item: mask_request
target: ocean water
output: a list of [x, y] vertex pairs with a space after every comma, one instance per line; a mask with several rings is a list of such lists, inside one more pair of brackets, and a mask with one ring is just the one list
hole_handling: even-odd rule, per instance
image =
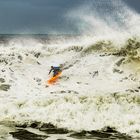
[[[12, 140], [16, 138], [9, 132], [15, 132], [19, 129], [17, 127], [29, 129], [37, 134], [45, 133], [39, 130], [44, 126], [42, 125], [50, 124], [56, 127], [57, 129], [62, 128], [68, 130], [69, 132], [92, 132], [90, 131], [102, 132], [108, 127], [116, 132], [130, 136], [133, 139], [140, 139], [140, 53], [140, 15], [131, 9], [121, 1], [117, 3], [112, 1], [107, 3], [109, 8], [112, 8], [112, 13], [107, 11], [101, 16], [102, 9], [98, 13], [97, 11], [98, 7], [105, 5], [104, 1], [100, 1], [100, 3], [96, 2], [96, 8], [92, 9], [87, 3], [82, 6], [67, 13], [67, 18], [68, 17], [75, 21], [75, 25], [81, 33], [78, 35], [22, 35], [1, 35], [0, 38], [0, 123], [1, 127], [0, 138]], [[47, 81], [52, 75], [48, 75], [51, 65], [56, 66], [62, 65], [63, 69], [62, 74], [56, 83], [48, 86]], [[62, 136], [56, 135], [51, 135], [48, 139], [57, 139]], [[66, 135], [63, 135], [63, 139], [79, 139], [77, 138], [70, 138]], [[32, 129], [34, 123], [37, 129]], [[82, 139], [90, 139], [85, 137]], [[84, 8], [83, 12], [80, 10]]]
[[[79, 36], [69, 37], [57, 36], [49, 38], [44, 36], [44, 38], [38, 37], [14, 37], [12, 38], [4, 37], [0, 45], [1, 52], [0, 53], [0, 99], [0, 123], [5, 126], [7, 131], [15, 130], [14, 126], [21, 126], [26, 125], [27, 127], [34, 123], [38, 123], [38, 127], [50, 123], [58, 128], [63, 128], [74, 132], [98, 130], [102, 130], [107, 127], [112, 128], [119, 132], [135, 137], [139, 137], [140, 125], [140, 113], [139, 115], [140, 107], [140, 94], [139, 96], [140, 88], [140, 62], [139, 58], [140, 46], [139, 38], [134, 37], [128, 38], [123, 42], [121, 47], [117, 47], [116, 41], [103, 39], [99, 41], [94, 42], [94, 38], [86, 37], [91, 40], [92, 38], [94, 43], [88, 44], [80, 45], [80, 39], [83, 38]], [[47, 80], [52, 76], [48, 74], [51, 65], [57, 66], [61, 64], [63, 65], [63, 71], [61, 76], [54, 85], [48, 85]]]

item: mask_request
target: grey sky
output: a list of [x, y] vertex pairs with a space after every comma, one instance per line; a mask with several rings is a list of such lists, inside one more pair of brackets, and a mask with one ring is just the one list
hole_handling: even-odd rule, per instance
[[[67, 20], [66, 21], [65, 14], [72, 9], [76, 8], [82, 4], [88, 2], [94, 2], [97, 0], [0, 0], [0, 33], [46, 33], [51, 33], [51, 31], [55, 31], [59, 33], [76, 33], [77, 31], [75, 27], [72, 22], [71, 22]], [[122, 0], [124, 1], [131, 7], [137, 11], [139, 14], [140, 10], [140, 0]], [[113, 0], [116, 1], [118, 0]]]

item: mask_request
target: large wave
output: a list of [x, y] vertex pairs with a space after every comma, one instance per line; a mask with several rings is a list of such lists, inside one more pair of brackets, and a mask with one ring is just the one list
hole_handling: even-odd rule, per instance
[[[0, 87], [1, 91], [0, 98], [0, 103], [1, 113], [0, 122], [4, 123], [8, 122], [17, 125], [21, 125], [25, 124], [29, 125], [35, 122], [42, 124], [47, 123], [51, 123], [59, 127], [63, 127], [68, 129], [77, 131], [82, 130], [100, 130], [108, 126], [121, 132], [133, 135], [139, 135], [138, 131], [139, 131], [139, 80], [139, 47], [140, 41], [136, 38], [131, 38], [126, 41], [123, 46], [118, 48], [113, 40], [101, 40], [89, 45], [83, 45], [63, 46], [61, 41], [56, 43], [52, 48], [52, 43], [46, 43], [46, 40], [30, 39], [21, 39], [10, 39], [5, 45], [1, 45], [1, 58], [0, 79], [1, 83]], [[51, 65], [57, 65], [59, 64], [63, 64], [64, 70], [61, 77], [56, 84], [48, 87], [46, 87], [46, 80], [49, 79], [48, 73]]]
[[[82, 35], [68, 36], [67, 35], [57, 36], [19, 37], [6, 38], [1, 39], [0, 50], [0, 111], [0, 122], [7, 124], [21, 125], [25, 124], [29, 126], [36, 121], [41, 125], [46, 123], [50, 123], [58, 127], [61, 127], [76, 131], [85, 130], [100, 130], [108, 126], [115, 129], [120, 132], [139, 137], [140, 123], [139, 107], [140, 99], [139, 93], [140, 71], [139, 65], [140, 61], [139, 56], [140, 58], [139, 19], [139, 15], [124, 5], [124, 3], [116, 3], [111, 0], [112, 9], [117, 4], [118, 9], [118, 13], [112, 12], [111, 16], [117, 17], [117, 23], [114, 18], [112, 22], [107, 23], [108, 19], [97, 16], [97, 9], [92, 9], [87, 6], [83, 14], [78, 8], [75, 16], [77, 20], [79, 17], [79, 13], [82, 14], [77, 23], [80, 31], [82, 30]], [[46, 82], [50, 77], [48, 74], [51, 65], [59, 65], [63, 64], [63, 70], [62, 75], [56, 84], [46, 87]], [[96, 3], [97, 7], [100, 5], [106, 4], [102, 1], [102, 3]], [[121, 23], [121, 18], [126, 20]], [[122, 25], [120, 29], [120, 22]], [[84, 27], [82, 27], [84, 22]]]

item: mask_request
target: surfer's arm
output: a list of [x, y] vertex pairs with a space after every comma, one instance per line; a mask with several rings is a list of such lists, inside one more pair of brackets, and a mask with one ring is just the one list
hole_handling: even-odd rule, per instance
[[49, 74], [50, 74], [53, 69], [52, 68], [49, 72]]

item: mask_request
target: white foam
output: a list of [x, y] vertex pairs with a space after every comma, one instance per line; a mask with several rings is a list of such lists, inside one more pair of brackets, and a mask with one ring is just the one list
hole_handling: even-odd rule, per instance
[[[82, 57], [80, 56], [80, 52], [68, 51], [58, 54], [55, 51], [49, 56], [47, 51], [43, 51], [38, 48], [37, 50], [33, 48], [24, 48], [20, 47], [20, 49], [15, 46], [13, 47], [15, 48], [12, 52], [14, 55], [14, 59], [8, 60], [14, 64], [3, 67], [6, 71], [5, 72], [1, 72], [1, 76], [6, 76], [5, 78], [7, 83], [11, 84], [11, 89], [7, 92], [1, 92], [0, 103], [1, 112], [0, 113], [0, 121], [3, 122], [9, 121], [19, 124], [30, 123], [35, 121], [45, 123], [51, 123], [59, 127], [65, 127], [69, 129], [78, 131], [81, 130], [94, 130], [101, 129], [106, 126], [115, 127], [118, 131], [123, 132], [130, 134], [130, 133], [134, 134], [135, 130], [139, 128], [137, 124], [139, 123], [139, 106], [137, 105], [139, 98], [137, 94], [130, 95], [124, 91], [130, 88], [131, 89], [139, 85], [138, 81], [135, 82], [128, 79], [127, 81], [121, 82], [120, 81], [123, 77], [127, 76], [131, 73], [126, 69], [124, 74], [116, 74], [112, 72], [116, 62], [119, 58], [114, 56], [110, 56], [102, 57], [98, 54], [93, 55], [93, 54]], [[62, 79], [59, 79], [58, 83], [47, 88], [45, 88], [45, 81], [49, 78], [48, 73], [51, 65], [65, 62], [69, 62], [72, 65], [76, 58], [79, 61], [73, 65], [73, 66], [66, 70], [62, 74]], [[4, 58], [8, 58], [12, 48], [2, 48], [2, 54]], [[42, 53], [42, 57], [36, 58], [31, 52], [33, 51], [37, 53], [38, 51]], [[92, 75], [94, 71], [99, 71], [99, 75], [94, 77], [94, 79]], [[17, 56], [20, 54], [23, 58], [19, 64]], [[112, 94], [118, 92], [116, 99]], [[15, 72], [11, 72], [8, 68], [9, 67]], [[37, 64], [36, 61], [40, 62], [41, 66]], [[40, 79], [41, 81], [37, 83], [37, 79]], [[131, 128], [130, 125], [136, 126]], [[69, 77], [69, 79], [63, 78], [65, 77]], [[24, 55], [26, 52], [28, 56]], [[11, 79], [14, 82], [10, 82]]]
[[[12, 122], [16, 124], [33, 123], [31, 122], [51, 123], [59, 127], [65, 127], [71, 130], [96, 130], [101, 129], [107, 126], [115, 127], [118, 131], [132, 135], [139, 135], [140, 128], [139, 125], [140, 122], [139, 93], [133, 93], [129, 90], [135, 90], [139, 85], [139, 78], [136, 74], [139, 69], [139, 65], [135, 65], [131, 63], [118, 67], [115, 65], [122, 57], [112, 55], [108, 56], [101, 56], [104, 50], [95, 53], [87, 54], [69, 49], [73, 46], [81, 46], [85, 49], [91, 45], [103, 40], [112, 42], [115, 47], [119, 44], [121, 48], [130, 35], [136, 35], [139, 31], [139, 15], [125, 7], [124, 11], [129, 12], [125, 15], [130, 15], [128, 20], [126, 18], [126, 23], [131, 20], [127, 25], [127, 28], [118, 30], [118, 25], [116, 25], [115, 30], [111, 27], [94, 13], [89, 12], [90, 8], [82, 8], [82, 9], [87, 11], [83, 13], [78, 9], [77, 15], [75, 16], [88, 25], [90, 30], [89, 30], [84, 26], [84, 34], [86, 29], [89, 36], [85, 35], [76, 39], [71, 39], [67, 42], [63, 37], [60, 41], [56, 41], [49, 43], [42, 43], [34, 39], [21, 40], [15, 39], [10, 41], [7, 47], [1, 45], [1, 58], [7, 60], [8, 64], [0, 63], [1, 67], [0, 68], [0, 76], [6, 80], [5, 84], [10, 84], [11, 88], [7, 92], [1, 91], [0, 96], [0, 122]], [[47, 81], [50, 77], [48, 74], [51, 65], [57, 65], [65, 63], [69, 68], [63, 71], [61, 77], [55, 85], [52, 85], [47, 88], [45, 86]], [[112, 72], [115, 67], [123, 71], [122, 74]], [[94, 71], [98, 71], [98, 76], [93, 77]], [[39, 58], [35, 57], [35, 53], [40, 53]], [[18, 59], [19, 54], [22, 58], [22, 60]], [[95, 30], [91, 30], [93, 26]], [[133, 70], [132, 66], [136, 66]], [[133, 75], [136, 80], [133, 80]], [[81, 30], [82, 27], [78, 25]], [[87, 15], [88, 11], [89, 15]], [[123, 16], [121, 12], [121, 16]]]

